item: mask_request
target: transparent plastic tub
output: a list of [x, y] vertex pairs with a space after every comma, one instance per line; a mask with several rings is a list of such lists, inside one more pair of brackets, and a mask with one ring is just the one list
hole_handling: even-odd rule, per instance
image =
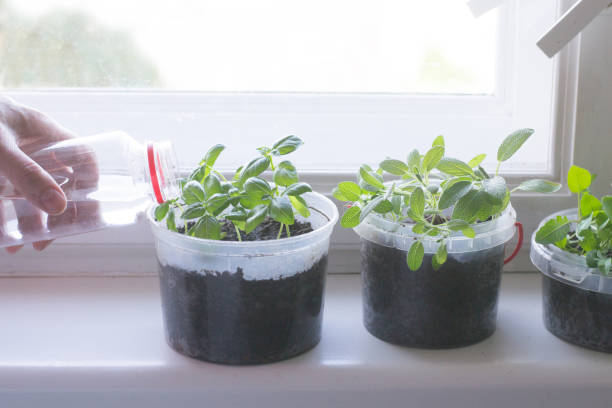
[[297, 220], [310, 222], [314, 231], [302, 235], [276, 240], [243, 242], [206, 240], [172, 232], [153, 219], [152, 210], [147, 213], [155, 237], [166, 338], [170, 346], [179, 352], [194, 358], [225, 364], [259, 364], [283, 360], [313, 348], [320, 341], [323, 310], [323, 295], [330, 236], [338, 217], [336, 206], [328, 199], [319, 193], [307, 193], [303, 195], [311, 210], [311, 216], [306, 219], [296, 215]]
[[371, 334], [388, 342], [406, 346], [428, 348], [450, 348], [473, 344], [490, 336], [495, 330], [499, 289], [504, 261], [504, 246], [514, 236], [516, 215], [514, 210], [510, 205], [498, 218], [472, 226], [476, 234], [475, 238], [467, 238], [459, 232], [453, 234], [448, 240], [448, 257], [444, 265], [436, 272], [431, 265], [431, 260], [439, 245], [434, 237], [423, 237], [425, 256], [421, 267], [416, 271], [410, 271], [406, 262], [407, 252], [419, 236], [412, 232], [412, 225], [395, 223], [371, 213], [355, 230], [361, 238], [364, 325]]
[[[543, 318], [545, 326], [551, 333], [564, 340], [580, 346], [606, 352], [612, 352], [612, 276], [602, 275], [598, 269], [587, 266], [585, 257], [566, 252], [553, 245], [543, 245], [535, 243], [535, 232], [532, 237], [530, 256], [533, 264], [542, 274], [543, 308]], [[552, 214], [541, 222], [538, 229], [545, 224], [548, 220], [557, 216], [566, 216], [571, 219], [577, 219], [577, 210], [569, 209]]]

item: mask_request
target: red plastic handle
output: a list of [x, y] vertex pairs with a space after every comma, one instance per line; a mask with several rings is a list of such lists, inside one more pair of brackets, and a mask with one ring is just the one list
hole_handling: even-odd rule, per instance
[[518, 241], [516, 246], [514, 250], [510, 256], [506, 259], [504, 261], [504, 265], [510, 262], [517, 255], [521, 248], [523, 243], [524, 234], [523, 233], [523, 227], [521, 223], [516, 221], [515, 226], [517, 227], [519, 236], [518, 237]]
[[147, 146], [147, 153], [148, 163], [150, 178], [153, 190], [155, 197], [159, 204], [164, 202], [162, 195], [158, 177], [157, 175], [157, 171], [155, 163], [155, 154], [153, 143], [149, 143]]

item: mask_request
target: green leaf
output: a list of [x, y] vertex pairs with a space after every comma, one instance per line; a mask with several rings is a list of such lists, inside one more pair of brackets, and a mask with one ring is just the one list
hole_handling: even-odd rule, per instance
[[486, 154], [480, 154], [473, 158], [468, 162], [468, 167], [469, 165], [472, 169], [478, 167], [483, 161], [486, 157]]
[[410, 171], [410, 169], [407, 164], [399, 160], [393, 159], [385, 159], [380, 164], [380, 168], [387, 172], [391, 174], [396, 175], [402, 176]]
[[421, 266], [423, 261], [424, 253], [424, 249], [423, 244], [419, 241], [415, 241], [411, 246], [407, 254], [407, 262], [408, 266], [411, 271], [417, 271]]
[[461, 230], [462, 234], [469, 238], [475, 238], [475, 231], [470, 227], [468, 227]]
[[169, 202], [166, 202], [159, 205], [155, 208], [154, 215], [155, 218], [158, 222], [164, 219], [169, 210]]
[[345, 212], [341, 219], [341, 226], [345, 228], [353, 228], [359, 225], [360, 221], [361, 209], [357, 206], [352, 206]]
[[204, 179], [208, 173], [206, 165], [203, 165], [193, 170], [189, 177], [189, 180], [193, 180], [198, 182], [201, 183]]
[[470, 225], [469, 223], [463, 220], [457, 219], [452, 219], [448, 221], [447, 226], [453, 231], [460, 231], [464, 229], [469, 227]]
[[292, 225], [295, 221], [292, 206], [290, 200], [284, 196], [280, 197], [274, 197], [271, 201], [269, 209], [270, 215], [273, 219], [283, 224]]
[[289, 196], [289, 198], [294, 208], [302, 217], [307, 218], [309, 217], [311, 213], [306, 202], [302, 197], [298, 196]]
[[360, 218], [360, 222], [368, 216], [370, 212], [371, 212], [384, 200], [384, 196], [377, 196], [366, 204], [361, 211]]
[[483, 180], [482, 185], [482, 189], [487, 195], [488, 201], [492, 204], [501, 204], [503, 201], [507, 191], [506, 183], [503, 177], [499, 176], [496, 176], [490, 179]]
[[168, 230], [172, 231], [177, 232], [176, 224], [175, 219], [175, 213], [172, 211], [170, 211], [166, 219], [166, 226]]
[[220, 239], [221, 226], [217, 219], [209, 215], [206, 215], [199, 219], [193, 227], [189, 231], [190, 235], [200, 238], [218, 240]]
[[258, 177], [252, 177], [247, 180], [244, 185], [244, 188], [247, 194], [252, 197], [256, 200], [260, 200], [264, 196], [268, 195], [272, 195], [272, 189], [268, 182], [262, 178]]
[[249, 211], [249, 215], [246, 221], [245, 226], [245, 231], [248, 235], [251, 232], [266, 219], [268, 212], [268, 205], [260, 204], [255, 207]]
[[311, 186], [308, 184], [303, 182], [299, 182], [289, 186], [283, 193], [284, 194], [290, 196], [298, 196], [307, 192], [311, 192], [312, 190]]
[[591, 173], [587, 170], [578, 166], [572, 165], [568, 173], [568, 187], [572, 193], [579, 193], [585, 190], [590, 186], [592, 179]]
[[515, 154], [516, 152], [534, 132], [535, 130], [526, 128], [527, 129], [520, 129], [515, 131], [505, 138], [501, 145], [499, 146], [497, 154], [497, 161], [503, 162], [507, 160]]
[[197, 204], [187, 208], [181, 215], [181, 218], [186, 219], [193, 219], [198, 218], [206, 214], [206, 209], [202, 206], [199, 204]]
[[273, 176], [274, 183], [280, 186], [288, 186], [298, 181], [298, 175], [295, 166], [289, 161], [283, 161], [278, 164]]
[[339, 183], [337, 187], [333, 191], [333, 196], [341, 201], [349, 201], [353, 202], [359, 200], [362, 192], [361, 188], [354, 182], [347, 181]]
[[221, 183], [217, 175], [213, 173], [208, 174], [204, 180], [203, 187], [206, 197], [209, 197], [215, 194], [222, 192], [222, 188]]
[[232, 221], [246, 221], [248, 217], [247, 213], [243, 208], [239, 207], [238, 207], [233, 208], [231, 212], [230, 212], [225, 215], [225, 219]]
[[446, 262], [447, 258], [447, 250], [446, 243], [442, 243], [438, 248], [438, 249], [434, 257], [439, 265], [443, 265]]
[[229, 204], [229, 195], [221, 193], [217, 193], [212, 196], [206, 201], [206, 205], [209, 212], [214, 213], [219, 213], [225, 209]]
[[472, 189], [457, 201], [452, 214], [452, 219], [462, 220], [469, 223], [474, 220], [482, 204], [486, 204], [486, 194], [479, 190]]
[[468, 176], [474, 174], [472, 168], [467, 164], [460, 160], [447, 157], [443, 157], [439, 162], [436, 167], [440, 171], [449, 175], [456, 176]]
[[190, 180], [183, 188], [182, 197], [186, 204], [188, 205], [204, 201], [205, 197], [205, 193], [204, 189], [200, 183], [194, 180]]
[[432, 144], [432, 148], [434, 146], [440, 146], [444, 147], [445, 145], [444, 138], [441, 134], [434, 139], [434, 140]]
[[244, 182], [249, 178], [257, 176], [267, 170], [270, 164], [270, 159], [267, 157], [261, 156], [254, 159], [247, 164], [242, 172], [240, 179]]
[[290, 153], [294, 151], [304, 143], [300, 138], [296, 136], [291, 135], [283, 138], [277, 141], [273, 146], [272, 154], [277, 155], [285, 155]]
[[421, 160], [419, 152], [417, 149], [413, 149], [409, 154], [407, 160], [407, 164], [411, 172], [412, 172], [415, 167], [417, 168], [420, 167], [420, 160]]
[[602, 209], [602, 203], [594, 196], [587, 192], [582, 195], [580, 202], [580, 209], [581, 217], [585, 217], [589, 215], [594, 212]]
[[412, 232], [416, 234], [423, 234], [426, 232], [426, 228], [425, 224], [418, 222], [420, 223], [416, 223], [412, 228]]
[[459, 199], [465, 195], [471, 190], [472, 186], [472, 181], [458, 181], [443, 191], [438, 204], [438, 209], [444, 209], [449, 208], [455, 204]]
[[383, 183], [376, 177], [374, 172], [372, 172], [369, 168], [369, 166], [362, 165], [360, 168], [359, 172], [360, 176], [364, 182], [375, 188], [379, 189], [383, 189], [384, 187]]
[[423, 190], [418, 186], [413, 192], [410, 197], [410, 208], [413, 213], [419, 217], [417, 218], [422, 218], [424, 213], [425, 203], [425, 199]]
[[605, 213], [608, 217], [610, 219], [612, 219], [612, 196], [604, 196], [602, 199], [602, 206]]
[[570, 232], [570, 222], [568, 218], [563, 216], [558, 216], [555, 218], [551, 219], [544, 224], [536, 233], [536, 237], [535, 238], [536, 242], [544, 245], [547, 244], [552, 244], [561, 240]]
[[220, 144], [216, 144], [209, 149], [205, 155], [204, 162], [208, 167], [213, 167], [216, 161], [220, 154], [225, 148], [225, 146]]
[[374, 211], [378, 213], [383, 214], [387, 213], [393, 210], [393, 204], [387, 199], [383, 199], [374, 209]]
[[424, 156], [422, 165], [424, 170], [427, 172], [431, 171], [432, 169], [436, 167], [444, 155], [445, 150], [443, 146], [434, 146]]
[[589, 229], [583, 231], [582, 236], [580, 241], [580, 245], [584, 251], [589, 251], [597, 248], [598, 244], [598, 240], [593, 231]]
[[530, 180], [527, 180], [523, 182], [513, 190], [518, 190], [538, 192], [543, 193], [550, 193], [558, 191], [562, 186], [558, 183], [541, 179], [534, 179]]

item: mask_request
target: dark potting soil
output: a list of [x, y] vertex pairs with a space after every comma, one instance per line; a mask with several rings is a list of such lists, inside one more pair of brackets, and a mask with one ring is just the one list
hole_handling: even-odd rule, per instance
[[[244, 230], [240, 232], [242, 241], [261, 241], [277, 239], [281, 224], [273, 219], [267, 219], [248, 234], [244, 234]], [[297, 220], [293, 224], [289, 226], [291, 237], [308, 233], [314, 231], [310, 223], [311, 222], [301, 222]], [[238, 236], [234, 226], [230, 221], [224, 221], [221, 230], [226, 235], [221, 239], [224, 241], [238, 241]], [[287, 238], [286, 227], [283, 227], [283, 230], [279, 238]], [[179, 233], [184, 233], [184, 227], [180, 227], [178, 230]], [[195, 222], [189, 222], [188, 227], [192, 226]]]
[[242, 268], [235, 271], [213, 271], [209, 270], [191, 271], [160, 264], [160, 285], [167, 342], [177, 351], [193, 358], [224, 364], [260, 364], [283, 360], [311, 349], [320, 342], [323, 311], [323, 293], [327, 260], [326, 254], [309, 269], [293, 275], [276, 279], [245, 280]]
[[581, 289], [542, 274], [543, 302], [543, 315], [545, 327], [554, 335], [568, 342], [587, 348], [610, 353], [612, 349], [612, 295]]
[[498, 298], [504, 254], [504, 245], [470, 253], [449, 254], [446, 263], [436, 272], [431, 265], [431, 255], [425, 255], [421, 268], [414, 272], [409, 270], [406, 261], [406, 251], [384, 246], [362, 239], [361, 253], [362, 257], [363, 301], [364, 325], [371, 334], [390, 343], [421, 348], [447, 348], [464, 346], [478, 342], [490, 336], [495, 330]]

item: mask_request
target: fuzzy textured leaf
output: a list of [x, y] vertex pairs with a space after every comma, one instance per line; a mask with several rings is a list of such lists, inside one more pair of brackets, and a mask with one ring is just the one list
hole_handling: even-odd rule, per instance
[[537, 243], [544, 244], [552, 244], [563, 239], [570, 231], [570, 222], [568, 218], [563, 216], [558, 216], [555, 218], [551, 219], [544, 224], [536, 233], [535, 239]]
[[467, 164], [460, 160], [447, 157], [443, 157], [437, 165], [436, 168], [442, 172], [454, 176], [461, 176], [472, 175], [474, 174], [472, 168]]
[[506, 137], [498, 149], [497, 156], [498, 161], [503, 162], [507, 160], [513, 156], [516, 152], [526, 141], [535, 131], [532, 129], [527, 128], [525, 129], [520, 129], [515, 131]]
[[423, 261], [424, 253], [424, 249], [423, 244], [419, 241], [415, 241], [411, 246], [407, 254], [407, 262], [408, 266], [411, 271], [417, 271], [421, 266]]
[[355, 227], [360, 224], [361, 214], [361, 209], [357, 206], [352, 206], [345, 212], [341, 219], [341, 226], [345, 228], [351, 228]]
[[439, 209], [444, 209], [449, 208], [454, 205], [457, 201], [471, 190], [472, 186], [472, 181], [458, 181], [443, 191], [438, 204]]
[[561, 187], [560, 183], [556, 183], [548, 180], [538, 179], [531, 179], [523, 182], [518, 186], [514, 189], [517, 190], [530, 191], [544, 193], [550, 193], [558, 191]]
[[438, 164], [444, 155], [445, 149], [443, 146], [438, 146], [438, 145], [431, 148], [424, 156], [422, 165], [425, 171], [428, 172], [435, 168]]
[[380, 164], [380, 168], [389, 173], [395, 175], [401, 176], [409, 172], [410, 170], [407, 164], [399, 160], [393, 159], [385, 159]]

